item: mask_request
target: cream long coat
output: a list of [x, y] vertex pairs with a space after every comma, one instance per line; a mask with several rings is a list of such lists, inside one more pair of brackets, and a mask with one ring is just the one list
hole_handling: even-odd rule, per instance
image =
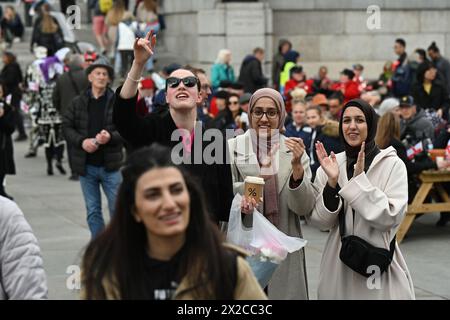
[[[389, 250], [390, 243], [397, 231], [407, 209], [408, 193], [407, 173], [405, 165], [397, 155], [394, 147], [389, 147], [378, 154], [374, 159], [368, 171], [357, 176], [348, 181], [347, 177], [345, 152], [339, 153], [337, 157], [340, 173], [338, 182], [341, 189], [339, 193], [344, 200], [345, 206], [346, 235], [353, 234], [362, 238], [375, 246]], [[341, 244], [339, 229], [338, 214], [342, 205], [342, 199], [336, 212], [331, 212], [325, 207], [322, 194], [327, 178], [325, 172], [319, 167], [314, 184], [318, 191], [316, 202], [311, 218], [312, 223], [322, 229], [330, 229], [330, 234], [326, 243], [320, 267], [318, 299], [415, 299], [413, 283], [405, 261], [397, 244], [391, 265], [388, 270], [381, 275], [381, 279], [366, 278], [352, 270], [340, 261], [339, 255]], [[353, 218], [352, 207], [355, 211], [355, 219], [353, 224]]]
[[[278, 228], [289, 236], [302, 237], [299, 216], [309, 215], [314, 205], [314, 193], [312, 188], [311, 177], [311, 173], [308, 156], [304, 153], [301, 159], [304, 170], [303, 180], [299, 187], [292, 189], [289, 186], [289, 182], [292, 171], [291, 160], [292, 154], [287, 152], [288, 150], [284, 143], [285, 137], [280, 135], [280, 148], [275, 157], [278, 161], [278, 183], [280, 218], [279, 224]], [[302, 250], [289, 254], [275, 272], [269, 284], [269, 299], [308, 299], [308, 289], [306, 275], [306, 271], [304, 250]], [[233, 179], [233, 184], [234, 194], [238, 193], [243, 194], [244, 180], [246, 176], [259, 176], [261, 172], [256, 155], [253, 149], [249, 130], [244, 135], [228, 140], [230, 160]]]

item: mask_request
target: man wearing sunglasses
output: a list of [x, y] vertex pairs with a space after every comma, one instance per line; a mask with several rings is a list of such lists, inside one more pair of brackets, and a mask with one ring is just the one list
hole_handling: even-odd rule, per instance
[[[210, 141], [203, 141], [203, 128], [197, 125], [197, 106], [203, 101], [201, 91], [201, 83], [192, 71], [185, 69], [179, 69], [172, 72], [166, 82], [166, 100], [169, 106], [168, 110], [149, 114], [144, 117], [139, 117], [135, 111], [138, 82], [145, 68], [146, 61], [153, 55], [156, 38], [150, 31], [145, 38], [136, 39], [134, 46], [134, 61], [123, 86], [117, 89], [114, 110], [113, 120], [121, 136], [135, 149], [157, 142], [168, 147], [178, 148], [182, 142], [184, 156], [189, 158], [193, 164], [184, 164], [190, 173], [199, 179], [204, 190], [208, 192], [207, 203], [209, 211], [216, 222], [227, 221], [233, 196], [230, 167], [224, 159], [219, 163], [206, 164], [202, 156], [198, 157], [208, 145]], [[173, 134], [178, 129], [184, 129], [177, 132], [184, 132], [179, 139], [172, 139]], [[223, 149], [223, 158], [228, 152]], [[224, 149], [227, 142], [224, 138]]]

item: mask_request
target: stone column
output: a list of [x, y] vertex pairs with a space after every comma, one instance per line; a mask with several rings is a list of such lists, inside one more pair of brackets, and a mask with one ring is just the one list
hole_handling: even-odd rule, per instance
[[198, 21], [198, 61], [204, 66], [208, 73], [210, 72], [210, 66], [215, 60], [220, 49], [226, 48], [231, 50], [232, 54], [232, 64], [235, 70], [236, 77], [238, 76], [241, 63], [245, 56], [252, 53], [253, 49], [257, 47], [263, 48], [266, 53], [266, 62], [264, 65], [264, 72], [266, 76], [270, 76], [270, 69], [269, 60], [272, 56], [272, 12], [267, 3], [218, 3], [214, 9], [200, 10], [197, 15]]

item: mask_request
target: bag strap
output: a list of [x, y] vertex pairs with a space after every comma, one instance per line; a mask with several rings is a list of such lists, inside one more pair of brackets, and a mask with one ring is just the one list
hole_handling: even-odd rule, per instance
[[344, 239], [345, 233], [345, 222], [344, 201], [341, 196], [342, 205], [340, 211], [338, 215], [339, 223], [339, 231], [341, 239], [342, 242], [343, 237]]
[[[341, 239], [341, 242], [345, 236], [345, 214], [344, 207], [345, 207], [343, 198], [341, 197], [342, 202], [342, 206], [340, 211], [338, 215], [339, 223], [339, 231]], [[396, 235], [396, 233], [390, 243], [390, 251], [389, 249], [390, 254], [390, 258], [392, 259], [395, 249]], [[354, 216], [354, 211], [353, 213], [353, 218]]]

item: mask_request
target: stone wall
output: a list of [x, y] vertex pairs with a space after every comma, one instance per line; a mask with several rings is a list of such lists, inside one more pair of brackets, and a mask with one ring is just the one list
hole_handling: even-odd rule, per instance
[[[257, 3], [230, 3], [224, 4], [217, 0], [164, 0], [164, 11], [166, 15], [167, 27], [164, 36], [166, 50], [180, 56], [180, 60], [204, 67], [208, 71], [220, 48], [230, 48], [233, 53], [233, 65], [237, 74], [240, 63], [246, 54], [250, 53], [255, 46], [266, 48], [266, 75], [270, 75], [270, 62], [272, 55], [277, 49], [279, 38], [288, 38], [293, 42], [294, 48], [302, 54], [302, 64], [309, 76], [315, 74], [319, 66], [323, 64], [329, 67], [330, 77], [337, 78], [339, 71], [356, 63], [361, 63], [366, 66], [365, 74], [367, 78], [377, 78], [385, 61], [395, 59], [393, 48], [394, 40], [399, 36], [407, 41], [407, 51], [411, 52], [418, 48], [427, 48], [431, 42], [435, 40], [444, 55], [450, 55], [450, 0], [357, 0], [268, 0]], [[370, 15], [365, 11], [369, 5], [378, 5], [381, 9], [381, 28], [373, 30], [367, 29], [366, 22]]]

